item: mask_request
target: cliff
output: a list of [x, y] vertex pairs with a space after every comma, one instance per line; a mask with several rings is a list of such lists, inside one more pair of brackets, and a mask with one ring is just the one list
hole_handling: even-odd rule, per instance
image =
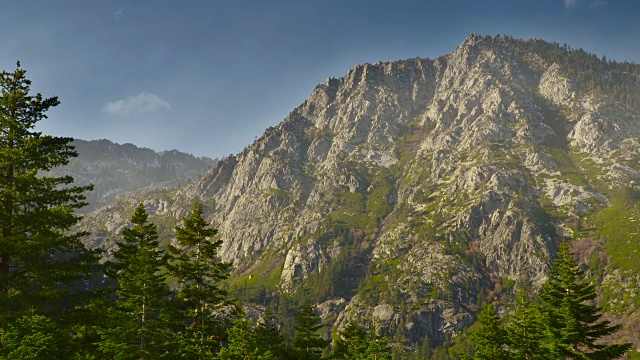
[[[319, 303], [326, 320], [337, 328], [353, 317], [377, 325], [380, 330], [415, 345], [428, 338], [432, 345], [443, 344], [473, 323], [482, 302], [504, 301], [517, 283], [533, 289], [540, 285], [561, 238], [575, 238], [572, 243], [580, 261], [591, 266], [602, 296], [611, 315], [634, 314], [636, 308], [638, 283], [638, 266], [632, 259], [640, 246], [637, 228], [640, 133], [640, 66], [602, 60], [583, 51], [541, 41], [471, 35], [452, 53], [433, 59], [422, 58], [358, 65], [342, 77], [318, 85], [306, 101], [239, 154], [220, 160], [196, 180], [170, 191], [157, 191], [121, 199], [87, 216], [83, 226], [95, 230], [87, 242], [107, 248], [125, 224], [134, 203], [144, 201], [167, 241], [171, 241], [171, 230], [196, 200], [203, 202], [209, 219], [219, 228], [223, 243], [221, 258], [236, 263], [231, 288], [256, 302], [266, 303], [303, 296]], [[637, 325], [628, 325], [621, 337], [640, 345]]]

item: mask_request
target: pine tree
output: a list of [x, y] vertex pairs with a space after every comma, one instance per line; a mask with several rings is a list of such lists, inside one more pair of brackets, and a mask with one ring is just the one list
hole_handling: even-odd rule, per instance
[[169, 342], [172, 338], [167, 332], [168, 327], [167, 316], [167, 298], [171, 293], [166, 284], [166, 275], [162, 272], [167, 264], [167, 257], [159, 248], [158, 236], [155, 225], [148, 222], [148, 216], [142, 202], [136, 208], [131, 220], [134, 227], [123, 230], [123, 240], [117, 243], [118, 248], [113, 255], [115, 261], [110, 263], [107, 275], [118, 281], [119, 287], [116, 291], [118, 299], [113, 305], [109, 324], [107, 328], [101, 330], [102, 341], [98, 344], [100, 351], [114, 358], [129, 359], [158, 359], [164, 354]]
[[307, 360], [320, 359], [321, 355], [325, 348], [329, 345], [330, 341], [323, 339], [317, 332], [325, 326], [321, 322], [320, 317], [316, 314], [312, 305], [306, 304], [299, 312], [295, 319], [295, 334], [292, 345], [296, 358], [300, 360]]
[[337, 359], [355, 359], [357, 355], [366, 353], [367, 346], [366, 331], [355, 322], [350, 322], [345, 326], [344, 330], [339, 332], [339, 335], [335, 342], [333, 349], [333, 357]]
[[601, 320], [601, 308], [591, 304], [596, 296], [594, 285], [583, 280], [584, 272], [576, 263], [567, 243], [563, 242], [560, 246], [553, 264], [548, 275], [549, 279], [541, 288], [539, 296], [543, 306], [548, 326], [547, 336], [547, 346], [555, 358], [580, 359], [613, 359], [622, 356], [632, 346], [629, 344], [602, 345], [597, 343], [598, 339], [616, 332], [621, 326], [611, 326], [609, 321]]
[[179, 286], [177, 312], [173, 322], [187, 324], [178, 335], [179, 352], [183, 358], [194, 359], [199, 359], [211, 356], [219, 346], [219, 341], [224, 335], [224, 328], [216, 318], [216, 312], [224, 307], [232, 303], [226, 290], [220, 288], [220, 283], [227, 278], [231, 264], [219, 261], [218, 250], [223, 241], [214, 237], [218, 230], [209, 226], [205, 219], [201, 203], [195, 203], [189, 217], [183, 219], [183, 227], [176, 226], [178, 246], [169, 245], [169, 251], [173, 258], [168, 268], [172, 276], [174, 276]]
[[415, 358], [418, 359], [429, 359], [431, 352], [430, 342], [428, 337], [424, 336], [421, 340], [419, 344], [419, 346], [416, 350]]
[[554, 359], [544, 345], [545, 331], [547, 324], [540, 306], [529, 301], [525, 290], [521, 289], [516, 298], [513, 311], [507, 315], [503, 320], [505, 324], [506, 341], [510, 352], [508, 358], [521, 360], [519, 359], [527, 360], [538, 359], [542, 360], [547, 359], [551, 360]]
[[59, 104], [58, 97], [44, 99], [41, 94], [30, 95], [31, 81], [27, 79], [19, 63], [13, 73], [5, 72], [0, 73], [0, 305], [0, 326], [25, 314], [40, 313], [58, 321], [69, 318], [69, 312], [84, 301], [81, 292], [73, 291], [80, 280], [89, 278], [97, 268], [96, 252], [87, 250], [81, 241], [82, 232], [76, 233], [69, 230], [81, 219], [73, 211], [85, 205], [83, 192], [93, 187], [71, 186], [73, 178], [69, 176], [53, 177], [45, 173], [53, 168], [67, 164], [70, 158], [78, 156], [71, 144], [72, 138], [47, 136], [33, 130], [37, 123], [47, 117], [45, 112]]
[[501, 319], [494, 307], [490, 304], [486, 304], [478, 316], [478, 321], [476, 325], [471, 331], [470, 338], [474, 345], [475, 349], [475, 353], [473, 359], [485, 360], [502, 359], [512, 359], [511, 354], [506, 350], [507, 342], [507, 334]]
[[258, 347], [262, 353], [266, 353], [268, 351], [273, 354], [276, 358], [281, 359], [288, 358], [290, 354], [286, 346], [284, 337], [281, 333], [275, 314], [269, 310], [267, 310], [259, 321], [255, 330], [257, 343]]
[[0, 356], [4, 359], [62, 359], [71, 357], [71, 335], [69, 331], [59, 328], [50, 318], [40, 315], [32, 315], [22, 317], [9, 325], [6, 332], [0, 331], [0, 337], [2, 340], [2, 346], [0, 349]]
[[367, 347], [364, 353], [360, 357], [356, 357], [356, 359], [370, 360], [392, 360], [392, 349], [388, 342], [387, 338], [381, 335], [376, 334], [375, 328], [370, 328], [366, 335]]
[[334, 347], [333, 358], [337, 359], [360, 360], [374, 359], [377, 360], [391, 360], [392, 356], [392, 350], [384, 336], [377, 335], [374, 329], [366, 330], [354, 322], [350, 322], [339, 334]]
[[228, 345], [220, 350], [217, 358], [221, 360], [274, 360], [277, 358], [269, 351], [263, 351], [259, 347], [257, 335], [249, 320], [243, 318], [239, 318], [234, 322], [234, 326], [228, 330]]

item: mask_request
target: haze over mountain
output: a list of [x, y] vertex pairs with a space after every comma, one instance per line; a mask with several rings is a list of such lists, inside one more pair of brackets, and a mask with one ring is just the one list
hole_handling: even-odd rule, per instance
[[121, 198], [87, 216], [82, 225], [93, 232], [87, 243], [110, 249], [139, 201], [143, 201], [166, 242], [172, 239], [171, 227], [177, 224], [196, 200], [203, 202], [208, 218], [218, 227], [223, 241], [222, 258], [236, 265], [229, 287], [245, 298], [261, 304], [283, 301], [284, 294], [307, 297], [318, 303], [327, 321], [340, 328], [351, 318], [374, 324], [382, 331], [414, 347], [427, 340], [433, 345], [445, 345], [471, 325], [482, 302], [504, 302], [517, 284], [531, 288], [540, 286], [559, 242], [567, 237], [581, 262], [589, 265], [607, 312], [625, 320], [625, 328], [614, 341], [627, 340], [640, 347], [638, 249], [640, 158], [640, 67], [630, 63], [616, 63], [564, 45], [535, 40], [481, 36], [472, 34], [453, 52], [434, 59], [422, 58], [358, 65], [341, 78], [329, 78], [314, 89], [308, 99], [239, 154], [218, 161], [198, 179], [172, 190], [158, 190]]
[[52, 169], [52, 173], [56, 176], [71, 175], [74, 179], [76, 184], [83, 186], [94, 183], [94, 190], [85, 194], [90, 205], [82, 209], [83, 212], [93, 210], [113, 200], [115, 196], [124, 192], [137, 191], [152, 188], [166, 188], [175, 187], [188, 180], [197, 178], [216, 162], [213, 158], [197, 157], [174, 150], [157, 152], [147, 148], [140, 148], [132, 144], [117, 144], [107, 140], [99, 140], [87, 141], [76, 139], [72, 142], [79, 156], [71, 159], [67, 166]]

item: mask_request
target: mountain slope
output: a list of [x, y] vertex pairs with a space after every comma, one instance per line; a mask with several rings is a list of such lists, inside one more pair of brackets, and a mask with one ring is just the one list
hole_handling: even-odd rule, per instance
[[139, 148], [131, 144], [117, 144], [107, 140], [99, 140], [87, 141], [76, 139], [72, 142], [78, 153], [78, 157], [71, 159], [68, 165], [53, 169], [52, 173], [56, 176], [70, 175], [74, 177], [76, 183], [82, 185], [95, 184], [94, 191], [86, 193], [89, 206], [83, 209], [84, 212], [93, 210], [113, 200], [118, 194], [129, 191], [136, 191], [151, 187], [169, 188], [177, 186], [182, 182], [199, 177], [216, 161], [206, 158], [198, 158], [175, 150], [158, 152], [145, 148]]
[[[545, 272], [562, 237], [576, 237], [572, 243], [582, 262], [592, 265], [603, 299], [617, 306], [606, 308], [613, 314], [634, 314], [637, 294], [624, 289], [640, 287], [635, 263], [631, 260], [640, 243], [633, 220], [637, 211], [640, 138], [640, 68], [632, 64], [607, 62], [585, 52], [541, 41], [471, 35], [452, 53], [433, 60], [418, 58], [395, 62], [358, 65], [342, 78], [328, 80], [315, 88], [309, 98], [276, 127], [267, 129], [262, 137], [235, 156], [222, 159], [198, 179], [170, 192], [150, 192], [142, 196], [125, 198], [87, 216], [84, 226], [97, 230], [87, 242], [107, 248], [124, 225], [134, 202], [144, 201], [167, 242], [172, 240], [171, 230], [195, 200], [203, 201], [208, 216], [217, 225], [223, 239], [222, 258], [235, 262], [235, 275], [229, 285], [242, 297], [261, 303], [281, 305], [288, 299], [310, 298], [319, 303], [327, 321], [339, 327], [352, 318], [372, 322], [401, 342], [442, 345], [473, 323], [480, 304], [487, 301], [505, 301], [516, 283], [536, 289], [545, 279]], [[638, 331], [629, 325], [621, 336], [639, 345]]]

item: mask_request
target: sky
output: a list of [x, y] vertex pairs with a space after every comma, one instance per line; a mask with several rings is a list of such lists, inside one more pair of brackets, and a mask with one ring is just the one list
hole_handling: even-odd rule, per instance
[[470, 33], [511, 35], [520, 38], [537, 38], [564, 43], [613, 60], [640, 62], [640, 0], [397, 0], [391, 1], [365, 0], [227, 0], [138, 0], [22, 0], [4, 2], [0, 11], [0, 69], [14, 71], [18, 59], [33, 83], [32, 90], [46, 97], [58, 96], [61, 102], [37, 128], [44, 133], [87, 140], [103, 139], [161, 150], [177, 149], [197, 156], [222, 157], [239, 152], [262, 134], [267, 127], [277, 125], [310, 95], [314, 87], [329, 77], [341, 77], [357, 64], [421, 57], [435, 58], [453, 51]]

